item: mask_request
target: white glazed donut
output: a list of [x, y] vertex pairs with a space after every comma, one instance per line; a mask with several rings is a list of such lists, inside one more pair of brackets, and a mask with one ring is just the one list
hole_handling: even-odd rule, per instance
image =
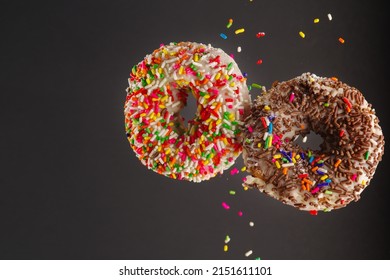
[[[328, 211], [346, 206], [352, 201], [358, 201], [361, 193], [369, 184], [384, 153], [384, 137], [375, 111], [359, 90], [339, 81], [335, 78], [323, 78], [307, 72], [300, 76], [285, 82], [275, 83], [271, 89], [255, 100], [250, 116], [245, 121], [243, 152], [244, 161], [251, 175], [247, 176], [244, 186], [257, 189], [286, 204], [315, 213], [319, 211]], [[304, 138], [311, 130], [323, 138], [320, 150], [312, 151], [303, 148], [294, 141], [300, 134]]]
[[[222, 50], [211, 46], [192, 42], [180, 42], [162, 46], [132, 68], [126, 100], [124, 108], [126, 133], [131, 146], [137, 156], [145, 166], [160, 174], [176, 179], [181, 179], [198, 182], [212, 178], [232, 166], [236, 158], [241, 154], [242, 146], [238, 139], [243, 119], [249, 112], [250, 100], [246, 80], [234, 60]], [[197, 111], [194, 119], [188, 121], [188, 125], [184, 123], [180, 112], [186, 104], [188, 95], [192, 95], [197, 101]]]

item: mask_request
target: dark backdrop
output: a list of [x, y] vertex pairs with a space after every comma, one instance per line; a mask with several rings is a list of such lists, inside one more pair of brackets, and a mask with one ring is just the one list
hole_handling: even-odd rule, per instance
[[[313, 216], [282, 204], [256, 191], [244, 191], [240, 185], [245, 172], [232, 176], [229, 171], [211, 180], [197, 184], [170, 179], [146, 169], [136, 158], [125, 137], [123, 109], [128, 76], [132, 66], [163, 43], [174, 41], [192, 41], [212, 44], [234, 54], [241, 70], [248, 73], [248, 84], [255, 82], [269, 87], [274, 80], [287, 80], [308, 71], [321, 76], [336, 76], [341, 80], [360, 89], [376, 110], [385, 136], [389, 134], [389, 107], [385, 98], [388, 92], [388, 72], [387, 14], [379, 1], [261, 1], [257, 0], [215, 1], [46, 1], [32, 1], [2, 0], [0, 12], [1, 47], [0, 58], [1, 133], [0, 210], [0, 259], [245, 259], [245, 251], [254, 250], [249, 258], [276, 259], [390, 259], [390, 248], [388, 223], [390, 187], [386, 172], [389, 168], [389, 158], [386, 152], [369, 187], [363, 192], [361, 200], [342, 209]], [[226, 234], [231, 238], [228, 252], [222, 251]], [[222, 200], [231, 205], [228, 212], [221, 206]], [[259, 40], [254, 34], [264, 31], [267, 35]], [[234, 35], [234, 29], [245, 28], [245, 33]], [[235, 21], [230, 29], [225, 28], [230, 17]], [[240, 157], [234, 166], [239, 169], [244, 165]], [[306, 32], [306, 39], [299, 38], [298, 31]], [[226, 41], [219, 36], [222, 31], [229, 37]], [[339, 37], [346, 39], [344, 45], [338, 42]], [[236, 53], [237, 46], [242, 46], [242, 53]], [[236, 196], [229, 195], [229, 190], [236, 190]], [[327, 13], [332, 13], [333, 21], [328, 20]], [[256, 65], [257, 59], [262, 59], [264, 64]], [[251, 220], [256, 224], [252, 229], [248, 224]], [[313, 23], [314, 18], [320, 18], [318, 25]], [[243, 216], [239, 217], [236, 211], [243, 211]], [[252, 99], [259, 93], [252, 91]]]

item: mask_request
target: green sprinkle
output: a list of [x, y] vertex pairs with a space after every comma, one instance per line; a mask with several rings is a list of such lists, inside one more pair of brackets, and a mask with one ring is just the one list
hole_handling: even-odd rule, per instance
[[231, 126], [227, 125], [229, 124], [223, 123], [222, 126], [227, 129], [231, 130]]
[[230, 190], [229, 193], [231, 195], [235, 195], [237, 193], [233, 190]]
[[232, 68], [233, 64], [233, 62], [230, 62], [227, 67], [227, 70], [230, 70]]
[[329, 103], [327, 102], [325, 103], [324, 104], [325, 107], [329, 107]]
[[166, 76], [162, 73], [160, 75], [161, 80], [162, 79]]
[[365, 156], [364, 154], [364, 159], [367, 160], [368, 160], [369, 156], [369, 151], [366, 151]]
[[141, 82], [143, 87], [145, 87], [147, 84], [146, 80], [143, 78], [142, 77]]
[[155, 69], [156, 69], [160, 66], [158, 64], [154, 64], [153, 67]]
[[246, 137], [245, 142], [249, 144], [251, 141], [251, 139], [247, 138]]
[[236, 135], [242, 132], [241, 131], [240, 129], [236, 129], [235, 131], [234, 129], [234, 134]]
[[261, 258], [260, 257], [256, 257], [255, 260], [261, 260]]
[[252, 87], [253, 86], [248, 85], [248, 90], [251, 91]]
[[258, 84], [254, 83], [253, 82], [251, 86], [254, 88], [262, 89], [262, 86]]
[[329, 190], [327, 190], [326, 189], [325, 194], [332, 194], [333, 192]]
[[201, 92], [200, 90], [199, 95], [203, 97], [204, 96], [208, 93], [204, 92]]
[[228, 79], [229, 81], [233, 79], [233, 76], [231, 74]]

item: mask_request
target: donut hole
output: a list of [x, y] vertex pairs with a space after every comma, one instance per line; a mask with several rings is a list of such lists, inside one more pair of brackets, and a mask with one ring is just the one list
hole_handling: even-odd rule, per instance
[[195, 118], [197, 110], [197, 102], [190, 89], [184, 89], [182, 90], [181, 91], [183, 96], [182, 105], [183, 106], [179, 113], [182, 116], [184, 124], [185, 127], [188, 127], [188, 125], [185, 125], [190, 120]]
[[294, 141], [294, 143], [298, 145], [303, 149], [308, 150], [317, 151], [321, 150], [321, 145], [324, 141], [323, 137], [313, 131], [311, 131], [307, 134], [303, 136], [301, 135], [299, 135]]

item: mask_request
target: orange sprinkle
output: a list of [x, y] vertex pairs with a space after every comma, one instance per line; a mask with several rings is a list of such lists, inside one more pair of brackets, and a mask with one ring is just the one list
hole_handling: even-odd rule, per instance
[[311, 185], [314, 183], [312, 181], [307, 179], [308, 178], [303, 178], [303, 181], [308, 184]]
[[345, 40], [341, 37], [337, 40], [341, 43], [344, 44], [345, 42]]
[[330, 78], [334, 81], [338, 81], [338, 78], [333, 76], [333, 77]]
[[342, 160], [340, 159], [338, 159], [334, 165], [334, 167], [336, 167], [337, 168], [340, 164]]
[[289, 168], [285, 167], [283, 169], [283, 174], [286, 175], [287, 175], [288, 169]]
[[316, 166], [311, 169], [313, 172], [314, 172], [320, 167]]

